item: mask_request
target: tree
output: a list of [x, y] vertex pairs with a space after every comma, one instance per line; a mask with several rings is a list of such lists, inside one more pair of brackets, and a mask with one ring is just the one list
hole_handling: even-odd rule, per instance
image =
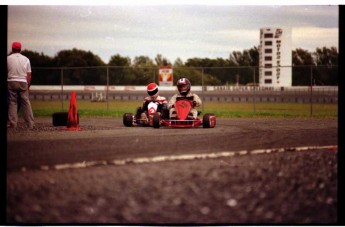
[[[312, 83], [314, 85], [338, 85], [338, 50], [334, 47], [328, 48], [324, 47], [322, 48], [316, 48], [316, 51], [312, 53], [306, 50], [299, 48], [292, 52], [293, 74], [292, 72], [293, 77], [292, 80], [294, 85], [299, 85], [308, 86]], [[311, 75], [313, 80], [311, 82]]]
[[[22, 54], [26, 56], [30, 59], [33, 70], [33, 75], [32, 84], [42, 84], [53, 85], [60, 84], [61, 72], [61, 68], [53, 68], [56, 67], [63, 67], [63, 72], [64, 84], [89, 84], [91, 85], [106, 84], [106, 68], [97, 66], [106, 66], [99, 56], [95, 55], [90, 51], [85, 51], [74, 48], [71, 50], [61, 50], [56, 56], [52, 58], [43, 54], [28, 50], [23, 50]], [[185, 63], [178, 57], [174, 63], [174, 83], [180, 77], [187, 77], [195, 84], [201, 84], [201, 76], [203, 75], [204, 85], [235, 84], [238, 79], [241, 84], [245, 84], [253, 81], [254, 67], [259, 66], [259, 55], [258, 48], [255, 46], [252, 48], [241, 51], [232, 51], [227, 59], [219, 58], [212, 59], [208, 58], [189, 58]], [[313, 84], [320, 85], [338, 85], [338, 51], [336, 47], [323, 47], [317, 48], [315, 52], [310, 52], [301, 48], [292, 51], [293, 75], [293, 85], [310, 85], [310, 78], [312, 70]], [[157, 80], [158, 66], [172, 65], [166, 58], [158, 53], [153, 62], [148, 56], [141, 56], [135, 57], [132, 65], [130, 58], [117, 54], [112, 56], [108, 64], [110, 78], [108, 83], [118, 85], [145, 85], [150, 82]], [[44, 68], [42, 67], [51, 67], [51, 69]]]
[[230, 61], [235, 63], [238, 66], [249, 66], [250, 64], [250, 60], [249, 56], [248, 51], [247, 52], [246, 50], [242, 52], [238, 51], [233, 51], [229, 58]]
[[110, 67], [109, 72], [109, 84], [114, 85], [124, 85], [129, 84], [131, 83], [133, 79], [131, 76], [131, 72], [130, 68], [131, 64], [131, 59], [128, 57], [122, 57], [119, 53], [115, 55], [111, 56], [110, 60], [108, 64], [110, 66], [118, 66], [116, 67]]
[[95, 85], [106, 84], [106, 71], [103, 69], [93, 68], [99, 66], [106, 66], [99, 56], [95, 55], [91, 52], [78, 49], [74, 48], [71, 50], [62, 50], [55, 56], [54, 61], [55, 65], [59, 67], [93, 67], [92, 69], [80, 68], [71, 68], [64, 70], [64, 84], [80, 84]]
[[314, 65], [314, 61], [311, 53], [307, 50], [301, 49], [302, 48], [298, 48], [294, 51], [292, 51], [292, 62], [293, 66], [304, 65]]
[[338, 52], [336, 47], [326, 48], [328, 47], [324, 47], [322, 48], [317, 48], [315, 53], [314, 54], [314, 55], [316, 59], [316, 64], [318, 65], [322, 65], [329, 66], [338, 65]]
[[166, 58], [161, 55], [162, 54], [157, 54], [156, 58], [155, 56], [155, 61], [157, 66], [166, 66], [171, 65], [170, 61]]
[[250, 59], [250, 65], [253, 66], [259, 66], [259, 51], [257, 47], [255, 45], [254, 47], [248, 50], [248, 52]]
[[29, 58], [32, 69], [32, 79], [31, 84], [36, 85], [56, 85], [61, 83], [60, 75], [60, 71], [55, 69], [43, 69], [39, 67], [52, 67], [53, 65], [53, 58], [43, 54], [44, 53], [40, 53], [28, 50], [23, 50], [21, 53], [25, 56]]
[[231, 71], [231, 80], [226, 82], [235, 83], [246, 84], [255, 82], [253, 80], [254, 68], [252, 67], [257, 67], [259, 64], [259, 53], [258, 48], [254, 46], [253, 48], [244, 50], [243, 52], [238, 51], [234, 51], [230, 54], [229, 58], [229, 62], [238, 66], [247, 66], [249, 67], [242, 68], [238, 68]]
[[108, 64], [110, 66], [122, 66], [129, 67], [131, 64], [131, 59], [128, 57], [123, 57], [119, 54], [118, 54], [111, 56], [110, 60]]
[[315, 85], [337, 85], [338, 83], [338, 52], [336, 47], [326, 48], [328, 47], [324, 47], [322, 48], [317, 48], [315, 54], [314, 52], [316, 66], [317, 65], [318, 66], [313, 74], [313, 81]]
[[255, 46], [252, 48], [243, 50], [242, 52], [238, 51], [233, 51], [231, 55], [230, 53], [229, 60], [230, 62], [235, 64], [239, 66], [258, 66], [259, 64], [259, 52], [257, 47]]
[[147, 56], [138, 56], [134, 58], [133, 62], [133, 66], [136, 67], [150, 67], [154, 66], [154, 64], [152, 60], [153, 59], [151, 59]]
[[[184, 65], [188, 67], [179, 67], [176, 69], [174, 69], [174, 79], [175, 83], [179, 78], [184, 77], [188, 78], [194, 86], [195, 85], [201, 85], [202, 80], [201, 79], [203, 75], [204, 86], [205, 85], [219, 85], [221, 81], [217, 78], [216, 74], [212, 74], [211, 69], [205, 67], [211, 67], [215, 66], [220, 63], [217, 62], [223, 60], [219, 58], [218, 59], [200, 58], [189, 58], [191, 59], [187, 59], [187, 63]], [[203, 72], [202, 70], [203, 67]]]
[[132, 75], [134, 75], [133, 82], [137, 85], [146, 85], [149, 83], [154, 81], [158, 72], [156, 67], [153, 62], [149, 57], [145, 56], [139, 56], [134, 58], [133, 63], [133, 70]]
[[74, 67], [93, 66], [105, 66], [105, 64], [101, 59], [99, 56], [93, 54], [92, 52], [88, 51], [81, 50], [74, 48], [71, 50], [63, 50], [57, 53], [57, 54], [54, 58], [55, 65], [61, 67]]
[[178, 57], [175, 61], [173, 65], [175, 66], [173, 67], [183, 67], [184, 65], [184, 64], [181, 58]]
[[293, 67], [292, 70], [292, 85], [305, 86], [311, 85], [310, 84], [310, 66], [314, 65], [314, 61], [311, 53], [307, 50], [301, 49], [302, 48], [298, 48], [294, 51], [292, 51], [292, 63]]
[[22, 54], [30, 59], [31, 66], [34, 67], [48, 67], [53, 66], [53, 58], [43, 54], [42, 52], [40, 53], [28, 50], [24, 50], [20, 52], [22, 53]]

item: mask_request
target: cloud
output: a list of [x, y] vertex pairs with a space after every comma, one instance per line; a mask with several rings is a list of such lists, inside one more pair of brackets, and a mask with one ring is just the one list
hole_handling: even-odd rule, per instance
[[[9, 43], [13, 40], [22, 41], [24, 48], [54, 56], [59, 50], [75, 48], [89, 50], [98, 55], [107, 63], [111, 55], [118, 54], [131, 57], [145, 55], [153, 58], [158, 52], [173, 62], [178, 56], [185, 60], [192, 57], [228, 57], [232, 51], [240, 51], [259, 45], [259, 30], [263, 27], [291, 27], [293, 47], [304, 48], [313, 50], [317, 47], [326, 46], [337, 46], [338, 40], [338, 6], [237, 6], [225, 5], [115, 5], [107, 6], [61, 6], [9, 6], [8, 33]], [[10, 43], [7, 48], [10, 50]]]
[[293, 49], [299, 48], [306, 49], [310, 51], [315, 51], [317, 47], [321, 48], [325, 46], [326, 47], [336, 47], [338, 50], [338, 39], [333, 38], [339, 36], [339, 30], [336, 28], [325, 28], [305, 27], [296, 27], [298, 28], [293, 28], [292, 33], [292, 45]]

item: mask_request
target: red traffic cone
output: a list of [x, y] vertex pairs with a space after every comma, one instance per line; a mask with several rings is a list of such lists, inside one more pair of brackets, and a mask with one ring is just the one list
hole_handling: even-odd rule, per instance
[[331, 151], [336, 151], [337, 153], [338, 149], [338, 146], [332, 146], [327, 149]]
[[70, 105], [68, 115], [67, 124], [67, 128], [70, 130], [76, 130], [80, 129], [78, 127], [79, 122], [78, 121], [78, 115], [77, 108], [76, 97], [76, 93], [77, 92], [73, 91], [71, 93]]

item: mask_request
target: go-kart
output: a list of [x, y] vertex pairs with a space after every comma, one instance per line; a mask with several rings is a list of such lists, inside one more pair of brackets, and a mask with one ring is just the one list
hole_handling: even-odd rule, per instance
[[[193, 106], [193, 97], [178, 97], [174, 105], [176, 112], [176, 116], [172, 117], [168, 119], [161, 119], [160, 114], [152, 114], [152, 125], [154, 128], [158, 128], [161, 126], [167, 126], [175, 128], [190, 128], [197, 127], [201, 125], [205, 128], [214, 128], [216, 124], [216, 118], [214, 114], [208, 113], [204, 115], [202, 120], [198, 118], [194, 119], [190, 112], [190, 111]], [[198, 111], [198, 116], [200, 113]]]
[[[157, 112], [159, 103], [152, 101], [149, 104], [148, 102], [147, 118], [142, 120], [141, 115], [144, 111], [143, 112], [142, 107], [138, 107], [137, 110], [136, 114], [129, 113], [125, 113], [123, 116], [123, 124], [128, 127], [130, 127], [134, 125], [147, 126], [153, 126], [153, 120], [154, 116], [158, 116], [160, 117], [162, 116], [160, 112]], [[164, 114], [167, 115], [169, 114]]]

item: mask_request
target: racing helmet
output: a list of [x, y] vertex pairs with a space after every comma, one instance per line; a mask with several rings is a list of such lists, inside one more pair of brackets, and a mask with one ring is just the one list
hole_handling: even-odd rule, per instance
[[158, 96], [158, 85], [155, 83], [151, 83], [149, 84], [148, 84], [147, 88], [147, 92], [149, 96], [154, 97]]
[[181, 95], [186, 96], [189, 92], [191, 88], [191, 84], [189, 80], [186, 78], [180, 78], [177, 82], [177, 86], [178, 90]]

